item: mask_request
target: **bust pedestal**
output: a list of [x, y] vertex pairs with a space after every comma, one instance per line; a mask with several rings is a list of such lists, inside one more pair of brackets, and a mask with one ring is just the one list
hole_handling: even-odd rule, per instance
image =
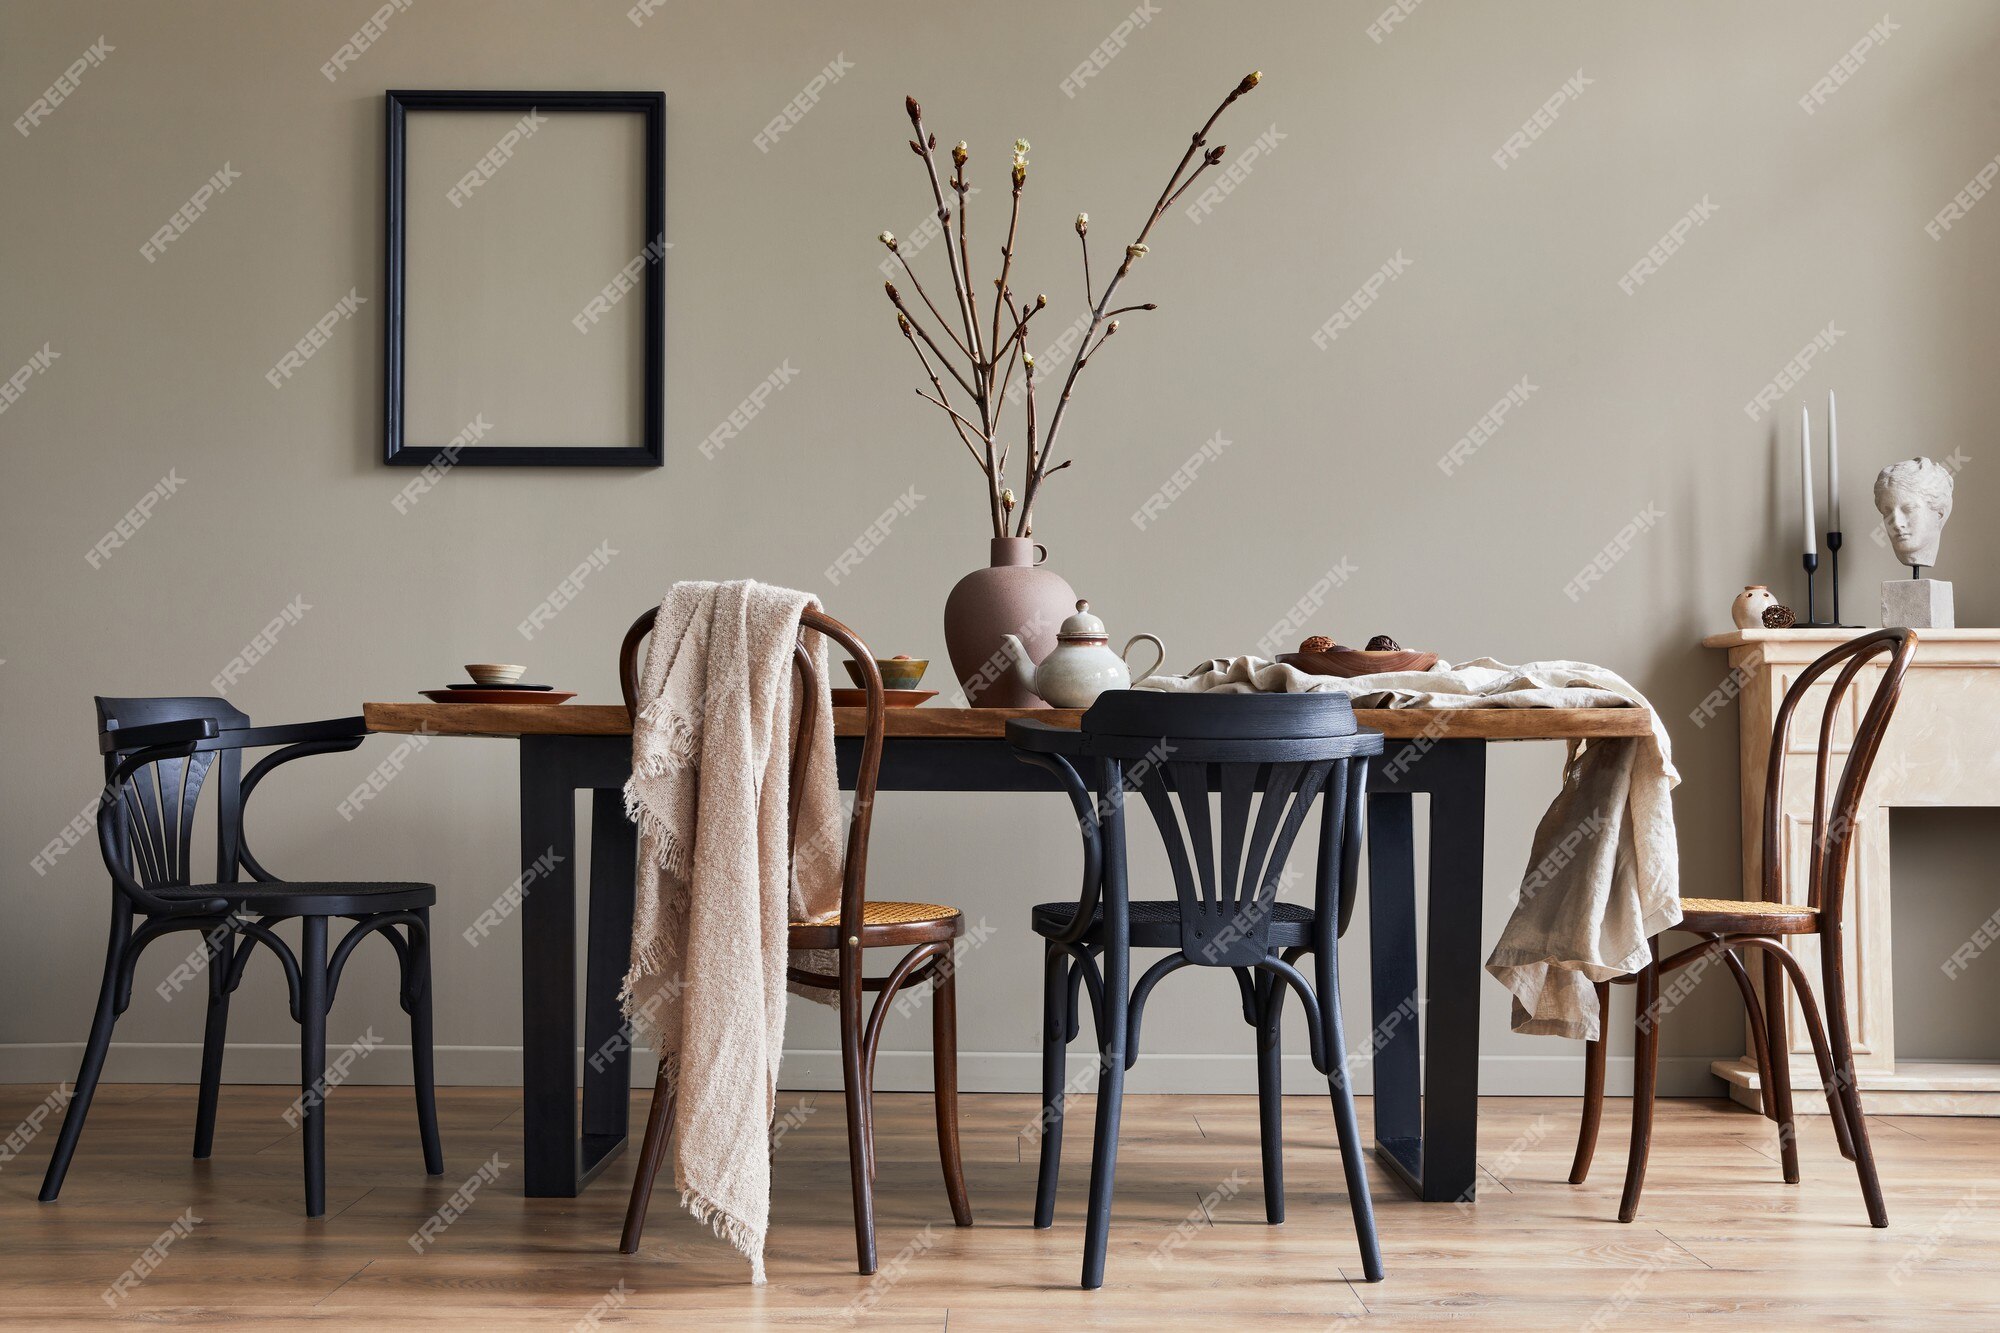
[[[1890, 931], [1890, 809], [1897, 806], [2000, 807], [2000, 629], [1920, 629], [1917, 652], [1858, 809], [1847, 892], [1849, 994], [1858, 1077], [1872, 1114], [2000, 1115], [2000, 1063], [1898, 1060]], [[1703, 646], [1727, 650], [1733, 680], [1739, 681], [1743, 898], [1762, 898], [1762, 828], [1770, 745], [1777, 707], [1804, 665], [1855, 634], [1849, 630], [1742, 630], [1705, 638]], [[1823, 679], [1800, 705], [1789, 735], [1780, 857], [1782, 900], [1801, 903], [1811, 840], [1811, 807], [1816, 750], [1829, 679]], [[1785, 1026], [1797, 1113], [1825, 1114], [1826, 1106], [1801, 1013], [1795, 1003], [1786, 1005]], [[1840, 766], [1882, 669], [1863, 668], [1832, 724], [1833, 764]], [[1753, 1054], [1711, 1065], [1739, 1103], [1757, 1107], [1759, 1075]], [[1807, 939], [1798, 959], [1820, 995], [1818, 943]]]
[[1916, 578], [1904, 580], [1887, 580], [1882, 585], [1882, 625], [1886, 628], [1955, 629], [1953, 586], [1949, 581]]

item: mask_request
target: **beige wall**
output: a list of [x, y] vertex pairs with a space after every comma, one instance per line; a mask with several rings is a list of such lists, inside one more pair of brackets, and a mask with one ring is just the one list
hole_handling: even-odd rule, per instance
[[[0, 681], [6, 922], [0, 941], [0, 1078], [66, 1078], [88, 1021], [107, 892], [89, 842], [38, 874], [29, 863], [93, 795], [90, 694], [198, 692], [296, 597], [309, 605], [230, 694], [259, 720], [331, 716], [451, 680], [463, 660], [526, 660], [534, 677], [611, 699], [619, 632], [675, 578], [752, 576], [816, 590], [880, 650], [943, 657], [939, 609], [949, 585], [984, 556], [977, 476], [926, 405], [879, 293], [877, 231], [913, 232], [928, 211], [900, 109], [916, 93], [941, 136], [974, 144], [981, 253], [991, 254], [1006, 144], [1035, 143], [1020, 273], [1064, 312], [1079, 298], [1069, 218], [1083, 208], [1112, 255], [1201, 114], [1253, 66], [1267, 82], [1224, 126], [1233, 158], [1269, 129], [1283, 136], [1203, 221], [1165, 220], [1131, 291], [1165, 308], [1130, 324], [1087, 377], [1066, 437], [1078, 463], [1049, 486], [1037, 534], [1117, 633], [1161, 633], [1175, 663], [1246, 649], [1339, 561], [1356, 568], [1311, 626], [1350, 639], [1381, 632], [1455, 657], [1586, 658], [1626, 672], [1669, 718], [1685, 780], [1677, 806], [1688, 891], [1734, 893], [1734, 712], [1703, 730], [1686, 720], [1722, 670], [1697, 644], [1745, 581], [1798, 588], [1794, 458], [1742, 406], [1830, 321], [1842, 332], [1800, 392], [1841, 391], [1853, 615], [1894, 566], [1865, 533], [1873, 470], [1912, 453], [1968, 455], [1943, 556], [1965, 624], [2000, 616], [1987, 427], [2000, 408], [1994, 203], [1932, 240], [1924, 225], [2000, 147], [1992, 87], [2000, 12], [1976, 3], [1917, 6], [1812, 115], [1797, 102], [1883, 15], [1870, 3], [1426, 3], [1379, 43], [1367, 33], [1378, 3], [1164, 4], [1073, 98], [1060, 85], [1132, 8], [1127, 4], [667, 4], [636, 28], [622, 4], [415, 2], [334, 82], [321, 74], [372, 3], [0, 3], [0, 111], [18, 116], [100, 35], [113, 49], [30, 135], [0, 135], [0, 377], [48, 344], [59, 356], [0, 417], [0, 532], [8, 584]], [[384, 87], [662, 88], [668, 96], [667, 466], [660, 471], [457, 471], [405, 515], [390, 502], [413, 474], [379, 465]], [[517, 928], [470, 948], [458, 934], [516, 876], [513, 751], [505, 742], [435, 742], [349, 824], [335, 806], [395, 745], [387, 738], [276, 778], [252, 824], [262, 858], [286, 872], [438, 881], [440, 1067], [454, 1080], [517, 1079]], [[872, 882], [885, 893], [951, 900], [999, 929], [965, 964], [962, 1045], [972, 1087], [1031, 1087], [1038, 969], [1024, 926], [1030, 900], [1072, 892], [1076, 851], [1057, 798], [898, 795], [883, 802]], [[1249, 1044], [1226, 980], [1177, 983], [1137, 1073], [1152, 1087], [1250, 1088]], [[1562, 758], [1546, 744], [1495, 750], [1485, 912], [1492, 939]], [[192, 1078], [201, 1001], [151, 994], [182, 951], [168, 944], [146, 961], [110, 1076]], [[1577, 1047], [1506, 1034], [1504, 993], [1485, 983], [1489, 1091], [1575, 1088]], [[260, 961], [237, 1008], [232, 1076], [284, 1080], [295, 1070], [277, 977]], [[1668, 1025], [1669, 1087], [1705, 1091], [1707, 1058], [1741, 1051], [1733, 997], [1711, 985]], [[384, 955], [350, 969], [332, 1035], [402, 1037]], [[1523, 376], [1538, 388], [1492, 440], [1449, 477], [1437, 460]], [[264, 374], [350, 288], [367, 301], [281, 389]], [[604, 542], [618, 553], [532, 644], [514, 627]], [[153, 263], [139, 248], [225, 162], [242, 176]], [[832, 587], [822, 571], [911, 487], [924, 498], [851, 577]], [[1718, 209], [1659, 273], [1627, 295], [1618, 279], [1703, 199]], [[1232, 444], [1144, 531], [1129, 516], [1215, 433]], [[697, 446], [779, 365], [797, 377], [712, 461]], [[1324, 351], [1310, 335], [1394, 255], [1411, 265]], [[1664, 516], [1579, 600], [1564, 587], [1648, 505]], [[99, 569], [84, 553], [170, 471], [180, 485]], [[1579, 69], [1591, 82], [1504, 171], [1491, 157]], [[767, 153], [752, 139], [837, 56], [852, 65]], [[795, 1014], [793, 1079], [829, 1076], [824, 1015]], [[1944, 831], [1922, 866], [1944, 877], [1982, 845]], [[888, 1057], [885, 1084], [923, 1077], [922, 1057]], [[923, 1029], [903, 1019], [891, 1044], [921, 1051]], [[396, 1076], [387, 1053], [356, 1076]]]

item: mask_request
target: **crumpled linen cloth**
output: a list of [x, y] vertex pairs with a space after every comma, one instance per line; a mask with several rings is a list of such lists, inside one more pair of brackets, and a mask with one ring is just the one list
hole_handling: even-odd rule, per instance
[[[1309, 674], [1280, 663], [1248, 656], [1207, 662], [1184, 675], [1148, 677], [1133, 688], [1177, 692], [1343, 692], [1359, 707], [1647, 708], [1652, 724], [1650, 737], [1569, 740], [1562, 787], [1539, 824], [1515, 907], [1485, 967], [1513, 995], [1512, 1026], [1516, 1032], [1596, 1040], [1602, 1029], [1593, 983], [1637, 971], [1650, 960], [1649, 938], [1681, 921], [1677, 845], [1670, 793], [1679, 781], [1664, 726], [1643, 695], [1613, 671], [1583, 662], [1547, 661], [1510, 665], [1484, 658], [1422, 672], [1385, 673], [1344, 679]], [[1393, 741], [1384, 762], [1393, 762], [1398, 747]]]
[[760, 1285], [770, 1202], [770, 1133], [785, 1029], [789, 919], [826, 919], [838, 913], [844, 840], [833, 744], [825, 641], [808, 632], [821, 694], [809, 750], [796, 857], [792, 856], [788, 814], [796, 691], [793, 658], [803, 610], [818, 603], [806, 593], [749, 582], [674, 584], [661, 605], [636, 701], [632, 775], [625, 790], [627, 813], [639, 826], [632, 952], [620, 999], [636, 1039], [649, 1039], [662, 1060], [674, 1100], [671, 1159], [682, 1206], [745, 1254]]

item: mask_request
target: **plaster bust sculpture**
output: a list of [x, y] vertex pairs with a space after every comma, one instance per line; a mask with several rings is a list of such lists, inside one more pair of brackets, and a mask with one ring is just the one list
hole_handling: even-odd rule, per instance
[[1873, 496], [1898, 561], [1914, 568], [1935, 564], [1943, 527], [1952, 510], [1954, 482], [1950, 471], [1935, 461], [1923, 457], [1900, 462], [1883, 469], [1875, 481]]

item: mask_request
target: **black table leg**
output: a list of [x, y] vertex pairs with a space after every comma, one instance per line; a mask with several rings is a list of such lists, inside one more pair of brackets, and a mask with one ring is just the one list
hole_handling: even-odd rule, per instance
[[629, 1052], [618, 1051], [585, 1075], [582, 1126], [577, 1110], [578, 1056], [575, 791], [595, 787], [584, 1039], [590, 1052], [602, 1051], [619, 1030], [618, 990], [629, 952], [636, 836], [624, 819], [619, 791], [602, 789], [622, 780], [622, 748], [595, 737], [525, 736], [520, 739], [521, 857], [525, 889], [521, 910], [522, 946], [525, 1195], [532, 1197], [574, 1197], [616, 1154], [625, 1140]]
[[[1484, 835], [1485, 741], [1445, 740], [1415, 751], [1392, 772], [1371, 770], [1369, 841], [1375, 1119], [1377, 1158], [1427, 1203], [1475, 1198]], [[1420, 1074], [1414, 856], [1410, 794], [1416, 790], [1431, 794], [1427, 938]]]
[[530, 1197], [573, 1197], [579, 1192], [581, 1163], [577, 1119], [575, 868], [576, 838], [572, 787], [561, 760], [560, 738], [523, 736], [519, 741], [521, 858], [524, 877], [533, 872], [522, 906], [523, 1069], [525, 1194]]

